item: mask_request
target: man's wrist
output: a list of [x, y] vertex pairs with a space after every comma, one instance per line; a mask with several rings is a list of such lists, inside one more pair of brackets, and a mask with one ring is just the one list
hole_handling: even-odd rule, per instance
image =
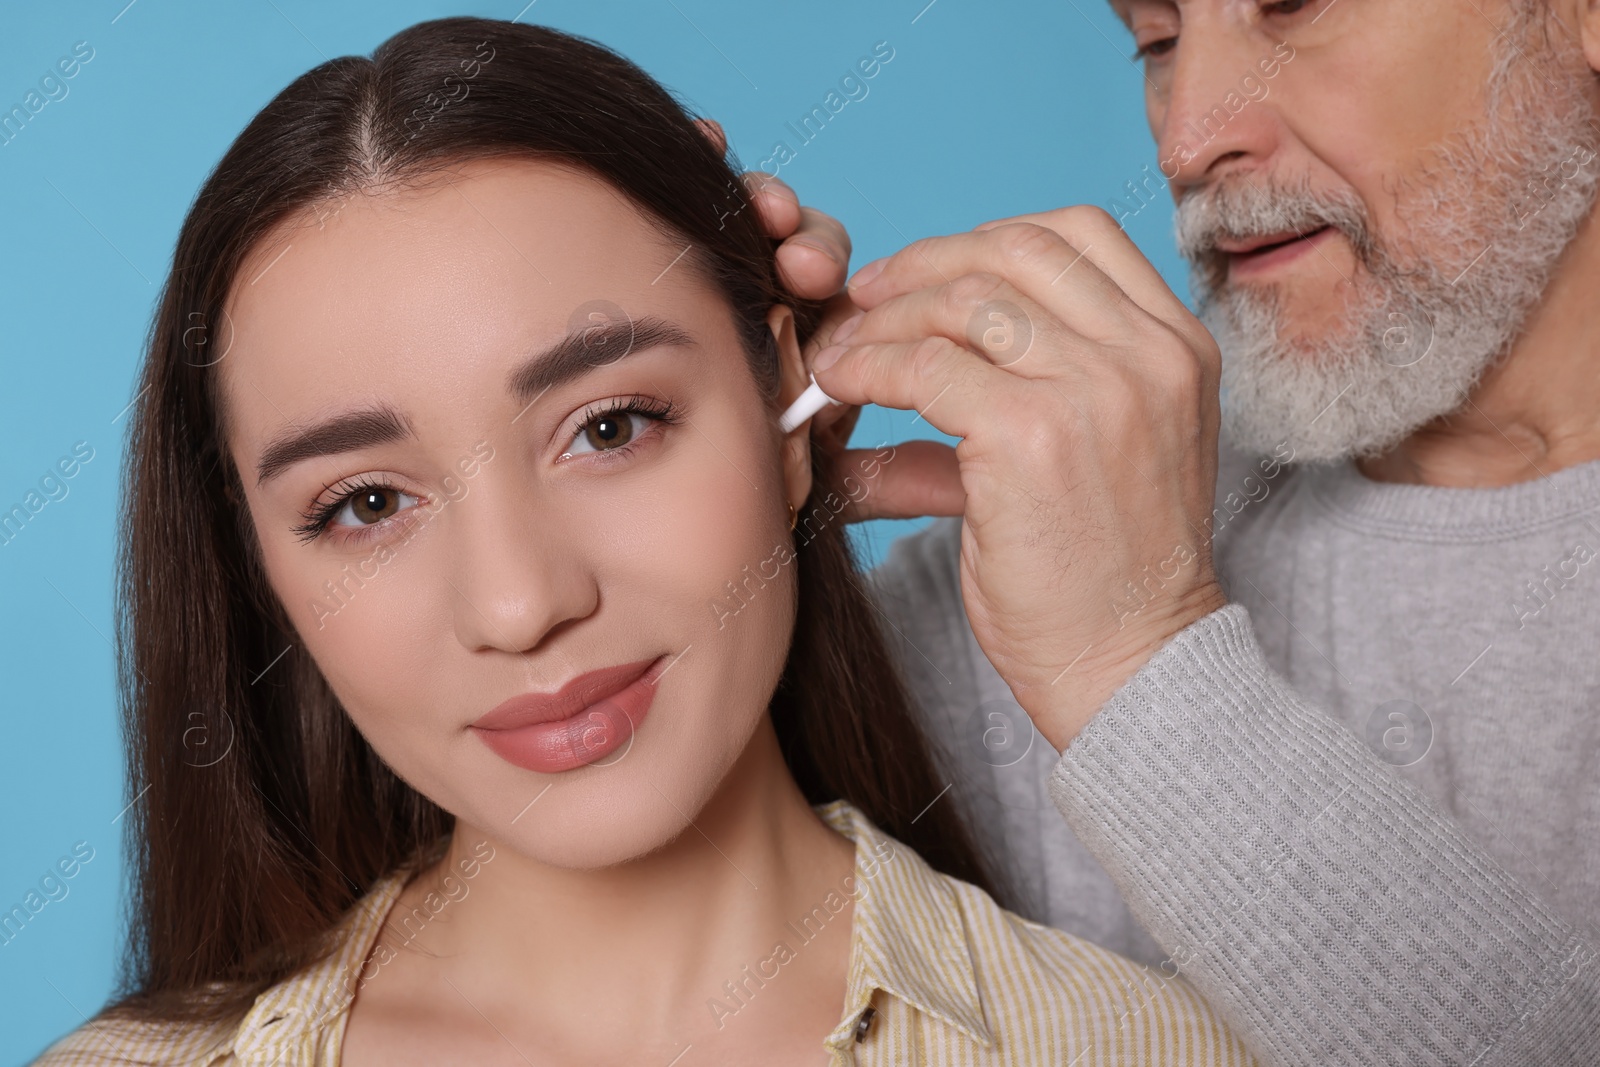
[[1042, 734], [1058, 752], [1065, 750], [1101, 709], [1121, 689], [1161, 650], [1184, 630], [1229, 603], [1219, 585], [1213, 582], [1177, 598], [1162, 613], [1140, 620], [1140, 627], [1107, 633], [1097, 650], [1093, 644], [1053, 682], [1034, 693], [1016, 693], [1017, 698]]

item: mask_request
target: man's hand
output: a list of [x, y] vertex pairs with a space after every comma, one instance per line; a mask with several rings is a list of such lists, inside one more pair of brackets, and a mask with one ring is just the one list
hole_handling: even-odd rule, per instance
[[[1063, 750], [1110, 695], [1180, 629], [1224, 603], [1211, 564], [1210, 516], [1216, 477], [1218, 353], [1214, 342], [1112, 220], [1097, 209], [1077, 208], [985, 224], [974, 233], [921, 242], [860, 272], [847, 298], [837, 294], [805, 357], [830, 395], [844, 402], [813, 417], [812, 433], [842, 455], [862, 402], [917, 409], [935, 427], [963, 439], [957, 449], [932, 441], [907, 441], [879, 471], [873, 491], [845, 512], [848, 519], [964, 514], [961, 574], [966, 609], [981, 646], [1050, 743]], [[780, 275], [793, 293], [816, 300], [836, 293], [850, 254], [849, 237], [835, 219], [800, 205], [792, 189], [774, 177], [745, 175], [768, 233], [779, 241]], [[871, 312], [850, 317], [856, 303]]]
[[[841, 469], [877, 468], [871, 492], [847, 505], [843, 514], [847, 523], [876, 518], [907, 518], [961, 515], [964, 501], [955, 450], [939, 441], [915, 440], [895, 446], [894, 463], [883, 467], [878, 461], [880, 449], [850, 449], [847, 445], [861, 409], [857, 404], [838, 404], [825, 407], [811, 418], [810, 433], [835, 455]], [[831, 341], [834, 330], [860, 311], [843, 288], [852, 246], [841, 223], [822, 212], [801, 206], [793, 190], [781, 180], [760, 172], [748, 172], [743, 176], [767, 233], [781, 243], [776, 253], [781, 281], [788, 290], [805, 299], [827, 300], [823, 321], [802, 352], [808, 366]], [[712, 120], [699, 120], [704, 132], [721, 147], [723, 132]]]
[[[825, 301], [823, 318], [813, 336], [808, 339], [802, 356], [809, 367], [816, 354], [831, 341], [832, 331], [859, 311], [844, 289], [852, 246], [848, 233], [836, 218], [800, 204], [792, 188], [776, 177], [762, 172], [747, 172], [742, 176], [765, 231], [780, 243], [775, 256], [780, 281], [788, 291], [804, 299]], [[829, 405], [812, 417], [809, 431], [846, 464], [853, 459], [865, 461], [871, 450], [849, 450], [846, 446], [859, 414], [859, 405]], [[726, 145], [721, 127], [710, 119], [696, 120], [713, 144]], [[953, 454], [947, 462], [941, 455], [934, 461], [949, 470], [939, 472], [947, 489], [954, 479]], [[879, 516], [861, 509], [846, 508], [846, 522]], [[949, 513], [959, 514], [959, 501]]]
[[924, 240], [860, 270], [849, 293], [864, 312], [831, 332], [834, 342], [813, 361], [817, 381], [835, 399], [917, 411], [935, 427], [962, 440], [954, 451], [963, 501], [961, 583], [966, 610], [979, 643], [1043, 734], [1058, 750], [1066, 747], [1110, 695], [1179, 630], [1225, 603], [1212, 568], [1209, 529], [1216, 477], [1219, 357], [1215, 342], [1105, 212], [1079, 207], [986, 225], [973, 232]]

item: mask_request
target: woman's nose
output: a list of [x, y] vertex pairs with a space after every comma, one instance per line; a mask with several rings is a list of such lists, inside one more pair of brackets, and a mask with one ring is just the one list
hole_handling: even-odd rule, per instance
[[535, 650], [562, 626], [589, 616], [599, 605], [598, 583], [580, 531], [567, 529], [560, 508], [540, 508], [523, 481], [503, 470], [481, 474], [465, 498], [448, 506], [458, 510], [446, 528], [446, 579], [451, 587], [455, 630], [462, 645], [470, 650], [493, 648], [517, 654]]

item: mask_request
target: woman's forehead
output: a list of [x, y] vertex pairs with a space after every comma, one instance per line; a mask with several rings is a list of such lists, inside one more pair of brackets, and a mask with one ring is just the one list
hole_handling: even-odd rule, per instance
[[269, 380], [281, 389], [295, 382], [336, 392], [369, 389], [378, 381], [435, 380], [447, 372], [454, 380], [487, 380], [475, 372], [500, 376], [507, 360], [558, 340], [584, 308], [603, 307], [634, 319], [665, 318], [701, 335], [727, 323], [728, 311], [682, 244], [605, 182], [571, 168], [517, 159], [474, 162], [423, 184], [389, 193], [353, 195], [281, 227], [251, 251], [235, 280], [229, 303], [231, 348], [217, 368], [225, 396], [249, 404], [248, 389]]
[[578, 287], [640, 289], [659, 285], [665, 268], [684, 251], [682, 244], [606, 181], [570, 166], [523, 159], [490, 159], [465, 162], [424, 178], [356, 192], [317, 205], [284, 222], [250, 250], [235, 278], [229, 304], [235, 318], [255, 307], [292, 301], [314, 310], [330, 299], [391, 293], [408, 300], [420, 290], [440, 296], [461, 288], [453, 279], [470, 279], [472, 290], [514, 292], [525, 297], [515, 307], [537, 307]]

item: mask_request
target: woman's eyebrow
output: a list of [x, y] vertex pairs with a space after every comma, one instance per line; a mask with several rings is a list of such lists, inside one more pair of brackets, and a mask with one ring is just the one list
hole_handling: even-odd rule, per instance
[[692, 346], [695, 340], [685, 329], [665, 319], [647, 316], [642, 318], [608, 322], [576, 328], [560, 341], [533, 356], [509, 376], [508, 387], [514, 399], [529, 404], [551, 388], [621, 359], [631, 353], [660, 346]]
[[[531, 357], [511, 374], [508, 385], [514, 398], [529, 404], [551, 388], [637, 352], [664, 345], [686, 347], [695, 344], [692, 335], [682, 327], [656, 316], [577, 328], [556, 343]], [[269, 443], [257, 464], [258, 486], [305, 459], [353, 451], [415, 436], [406, 418], [386, 405], [335, 415], [304, 429], [297, 429]]]
[[258, 486], [275, 477], [301, 460], [363, 449], [414, 435], [406, 418], [387, 406], [381, 406], [336, 415], [304, 429], [297, 429], [271, 442], [264, 450], [257, 466]]

